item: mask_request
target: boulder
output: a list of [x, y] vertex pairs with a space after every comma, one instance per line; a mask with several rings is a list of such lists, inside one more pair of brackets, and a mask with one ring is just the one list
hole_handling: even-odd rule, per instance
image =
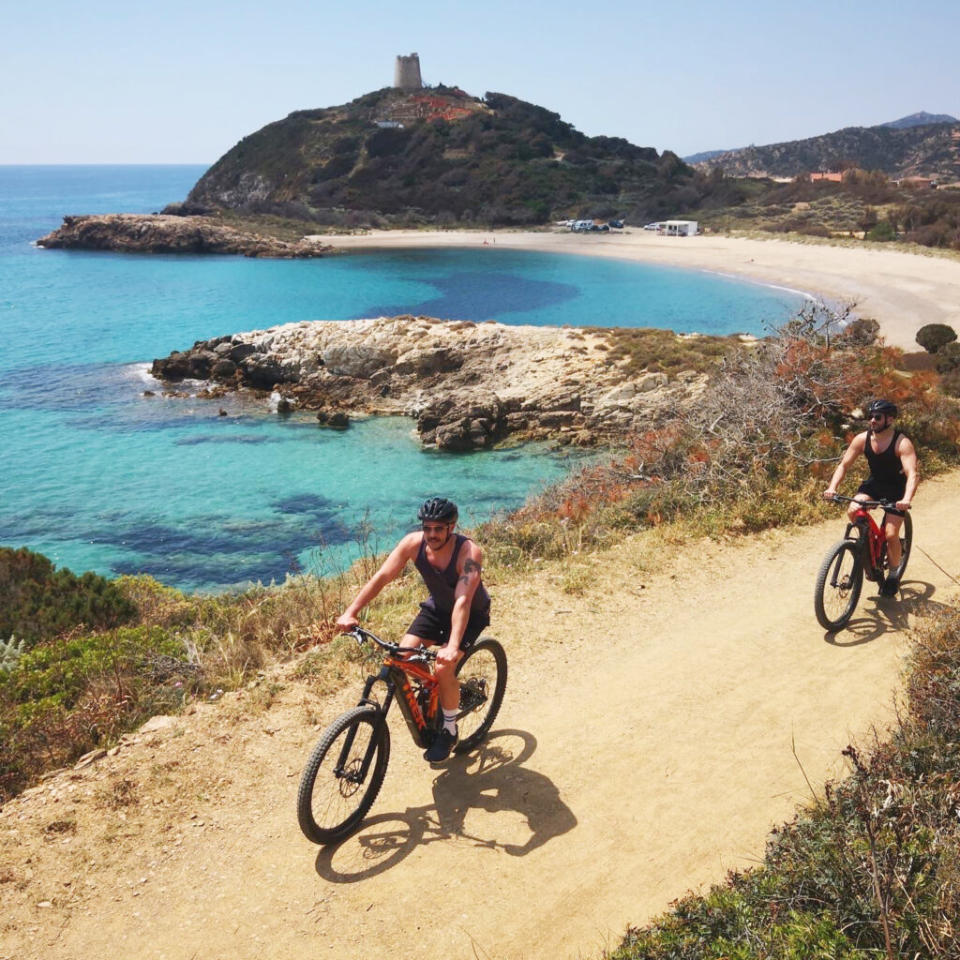
[[237, 371], [237, 366], [231, 359], [221, 359], [213, 365], [210, 374], [213, 379], [222, 380], [229, 380], [235, 378]]
[[321, 356], [322, 364], [329, 373], [336, 376], [346, 376], [361, 379], [368, 379], [386, 366], [392, 366], [396, 359], [396, 352], [389, 348], [361, 343], [354, 344], [333, 345], [324, 350]]
[[347, 414], [342, 411], [333, 411], [326, 409], [320, 409], [316, 415], [318, 425], [335, 429], [343, 430], [348, 428], [350, 424], [350, 420]]

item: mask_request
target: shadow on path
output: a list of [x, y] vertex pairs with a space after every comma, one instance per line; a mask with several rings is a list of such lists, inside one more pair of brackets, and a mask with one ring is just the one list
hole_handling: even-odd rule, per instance
[[[548, 777], [523, 765], [536, 750], [536, 739], [528, 732], [508, 728], [490, 735], [476, 752], [454, 756], [439, 773], [433, 784], [433, 803], [408, 809], [402, 813], [385, 813], [368, 818], [354, 834], [339, 845], [324, 849], [317, 855], [316, 870], [321, 877], [333, 883], [352, 883], [372, 878], [398, 865], [419, 845], [439, 841], [463, 842], [511, 856], [522, 856], [576, 827], [577, 819], [560, 797], [559, 790]], [[503, 841], [496, 835], [497, 825], [495, 819], [487, 836], [477, 836], [467, 831], [465, 825], [470, 810], [481, 810], [491, 814], [518, 813], [526, 820], [528, 835], [523, 843]], [[511, 816], [506, 827], [512, 837], [516, 832], [516, 816]]]
[[[866, 597], [862, 602], [867, 606], [863, 615], [851, 620], [845, 629], [835, 632], [828, 631], [824, 635], [825, 642], [837, 647], [854, 647], [875, 641], [887, 633], [906, 632], [909, 628], [909, 618], [925, 612], [931, 612], [946, 606], [932, 599], [936, 587], [925, 581], [911, 580], [902, 582], [900, 594], [896, 597], [884, 597], [878, 594]], [[865, 582], [864, 587], [871, 585]]]

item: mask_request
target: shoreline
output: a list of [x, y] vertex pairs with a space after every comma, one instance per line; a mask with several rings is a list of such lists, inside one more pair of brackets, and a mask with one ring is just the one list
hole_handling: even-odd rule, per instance
[[854, 302], [856, 315], [875, 318], [888, 344], [913, 352], [921, 349], [914, 339], [918, 329], [928, 323], [945, 323], [960, 331], [960, 261], [880, 249], [856, 249], [818, 244], [802, 244], [775, 238], [759, 240], [707, 234], [694, 237], [665, 237], [635, 229], [618, 234], [583, 235], [565, 232], [503, 231], [374, 231], [364, 235], [319, 235], [338, 252], [431, 248], [489, 248], [599, 257], [705, 271], [844, 304]]

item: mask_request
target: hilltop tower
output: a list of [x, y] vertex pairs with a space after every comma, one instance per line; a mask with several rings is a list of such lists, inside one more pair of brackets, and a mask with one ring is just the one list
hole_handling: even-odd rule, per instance
[[413, 53], [407, 56], [398, 55], [395, 62], [394, 81], [394, 87], [406, 92], [416, 91], [423, 88], [418, 53]]

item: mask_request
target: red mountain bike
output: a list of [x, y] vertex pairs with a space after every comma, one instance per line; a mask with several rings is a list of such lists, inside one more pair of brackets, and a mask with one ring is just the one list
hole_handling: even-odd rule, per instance
[[900, 531], [901, 560], [896, 568], [890, 570], [884, 532], [868, 511], [877, 508], [891, 509], [896, 505], [889, 501], [856, 501], [852, 498], [835, 495], [834, 502], [857, 502], [859, 506], [852, 521], [848, 523], [844, 537], [831, 548], [818, 571], [814, 597], [817, 620], [827, 631], [838, 631], [848, 623], [859, 600], [864, 577], [882, 584], [888, 574], [902, 578], [909, 558], [912, 544], [912, 523], [910, 512], [906, 513]]
[[[348, 633], [361, 645], [368, 639], [388, 653], [379, 674], [368, 676], [358, 705], [340, 716], [326, 729], [307, 762], [300, 781], [297, 804], [299, 825], [307, 839], [326, 846], [344, 839], [359, 826], [375, 800], [385, 777], [390, 751], [390, 733], [386, 716], [395, 699], [417, 746], [428, 749], [443, 723], [438, 684], [430, 666], [437, 654], [425, 648], [404, 648], [396, 643], [387, 642], [358, 626]], [[507, 677], [506, 653], [500, 643], [492, 638], [481, 638], [468, 649], [455, 670], [460, 684], [459, 741], [454, 750], [459, 754], [473, 749], [485, 738], [497, 715], [503, 699]], [[379, 683], [385, 687], [382, 701], [373, 696], [374, 686]]]

